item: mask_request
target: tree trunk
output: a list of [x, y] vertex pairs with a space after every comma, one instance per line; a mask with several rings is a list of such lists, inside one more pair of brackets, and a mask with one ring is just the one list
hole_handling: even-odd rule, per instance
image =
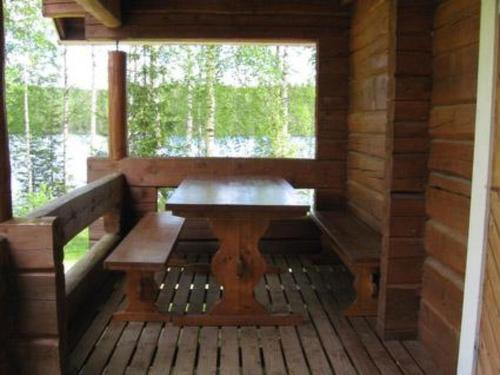
[[284, 141], [288, 142], [289, 130], [289, 90], [287, 81], [288, 75], [288, 66], [287, 62], [288, 56], [288, 52], [286, 47], [283, 47], [283, 51], [280, 58], [281, 68], [281, 77], [280, 92], [281, 106], [282, 118], [281, 135]]
[[158, 155], [159, 151], [163, 144], [162, 134], [162, 121], [160, 107], [160, 100], [159, 96], [160, 94], [159, 90], [157, 86], [157, 76], [158, 74], [157, 69], [157, 52], [156, 47], [152, 46], [149, 49], [149, 89], [152, 96], [152, 100], [155, 117], [155, 124], [154, 128], [155, 138], [155, 154]]
[[91, 45], [91, 62], [92, 66], [91, 75], [91, 112], [90, 135], [90, 153], [93, 154], [97, 149], [97, 99], [96, 76], [96, 66], [95, 47]]
[[206, 46], [206, 74], [207, 96], [207, 119], [205, 129], [205, 136], [206, 156], [213, 156], [215, 143], [215, 124], [216, 102], [215, 94], [216, 74], [216, 46]]
[[185, 79], [187, 91], [187, 105], [186, 128], [186, 138], [187, 150], [188, 156], [193, 156], [193, 91], [193, 65], [192, 46], [187, 47], [187, 52], [185, 70]]
[[62, 117], [63, 139], [63, 177], [65, 188], [69, 186], [68, 165], [68, 154], [69, 128], [69, 96], [68, 77], [67, 54], [67, 49], [65, 46], [63, 49], [63, 106]]
[[29, 109], [29, 79], [28, 64], [24, 65], [23, 78], [23, 104], [25, 141], [26, 160], [27, 178], [27, 189], [28, 193], [33, 193], [34, 189], [33, 169], [32, 156], [31, 145], [32, 147], [32, 141], [30, 121]]

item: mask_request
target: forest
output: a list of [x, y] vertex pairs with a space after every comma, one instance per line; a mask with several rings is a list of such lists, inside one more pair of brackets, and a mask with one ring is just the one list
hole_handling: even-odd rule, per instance
[[[127, 79], [128, 89], [128, 120], [130, 155], [135, 156], [190, 156], [291, 157], [314, 158], [315, 88], [315, 47], [310, 45], [210, 44], [168, 44], [103, 46], [89, 45], [77, 48], [90, 61], [89, 68], [74, 69], [75, 46], [59, 45], [53, 24], [41, 15], [41, 0], [6, 0], [5, 13], [7, 61], [6, 71], [7, 111], [13, 171], [15, 214], [20, 216], [75, 187], [85, 184], [86, 156], [105, 156], [107, 152], [107, 93], [105, 73], [107, 51], [117, 48], [128, 53]], [[87, 246], [84, 233], [68, 246], [76, 253]], [[76, 85], [76, 81], [85, 81], [86, 85]]]

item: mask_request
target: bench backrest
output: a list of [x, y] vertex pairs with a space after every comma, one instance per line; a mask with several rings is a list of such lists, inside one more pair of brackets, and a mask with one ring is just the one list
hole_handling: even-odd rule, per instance
[[112, 270], [137, 270], [160, 271], [164, 268], [174, 248], [178, 236], [184, 222], [183, 218], [177, 217], [165, 212], [152, 212], [145, 215], [105, 261], [104, 264], [105, 268]]

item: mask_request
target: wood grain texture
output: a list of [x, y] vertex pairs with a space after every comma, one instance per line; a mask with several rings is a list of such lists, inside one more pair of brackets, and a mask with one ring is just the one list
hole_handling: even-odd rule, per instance
[[111, 212], [116, 214], [120, 212], [124, 194], [125, 182], [123, 176], [119, 174], [112, 174], [86, 185], [50, 202], [46, 205], [32, 212], [27, 216], [30, 218], [53, 217], [58, 217], [61, 225], [61, 239], [63, 246], [77, 234], [92, 223], [105, 214]]
[[500, 175], [498, 170], [500, 167], [500, 153], [499, 149], [500, 141], [500, 123], [498, 118], [498, 114], [500, 110], [500, 76], [497, 76], [496, 89], [496, 95], [494, 145], [492, 171], [492, 183], [493, 187], [490, 196], [488, 235], [487, 250], [485, 268], [485, 275], [483, 285], [483, 299], [481, 309], [481, 316], [479, 338], [479, 349], [477, 374], [493, 374], [500, 372], [500, 362], [497, 354], [500, 350], [499, 309], [500, 294], [498, 288], [500, 280]]
[[[284, 308], [295, 313], [307, 313], [307, 322], [298, 328], [292, 327], [179, 327], [154, 323], [139, 325], [110, 321], [110, 317], [123, 297], [121, 289], [117, 288], [109, 298], [95, 308], [97, 314], [82, 339], [71, 352], [70, 359], [75, 373], [109, 373], [115, 369], [126, 374], [141, 373], [162, 374], [167, 373], [224, 374], [247, 373], [284, 374], [372, 374], [387, 370], [383, 373], [424, 374], [439, 374], [438, 370], [421, 345], [415, 341], [396, 341], [386, 342], [380, 339], [373, 327], [373, 320], [364, 318], [353, 320], [346, 319], [342, 314], [339, 302], [353, 297], [348, 272], [327, 256], [321, 265], [316, 265], [306, 254], [292, 255], [285, 252], [267, 258], [270, 263], [288, 270], [282, 274], [266, 276], [254, 291], [270, 310], [277, 311]], [[163, 308], [172, 303], [176, 310], [191, 312], [206, 304], [208, 309], [213, 303], [213, 292], [220, 294], [220, 287], [212, 278], [187, 270], [167, 270], [165, 277], [160, 281], [165, 285], [158, 300]], [[199, 262], [205, 254], [193, 255]]]
[[166, 206], [167, 210], [188, 212], [192, 209], [198, 212], [202, 210], [209, 212], [215, 209], [225, 211], [235, 210], [239, 212], [266, 211], [272, 211], [289, 212], [298, 216], [303, 215], [308, 211], [309, 206], [302, 203], [291, 185], [282, 178], [267, 176], [206, 176], [190, 176], [183, 181], [168, 200]]
[[121, 18], [121, 10], [120, 1], [116, 0], [75, 0], [75, 2], [83, 8], [87, 12], [97, 19], [100, 23], [106, 27], [111, 28], [120, 27], [122, 23]]
[[429, 219], [426, 226], [424, 243], [428, 257], [425, 267], [422, 289], [422, 301], [419, 326], [420, 337], [445, 373], [455, 373], [457, 360], [459, 331], [458, 321], [461, 310], [461, 294], [459, 285], [463, 284], [465, 264], [470, 198], [470, 183], [472, 172], [472, 159], [475, 122], [476, 78], [477, 72], [480, 0], [450, 0], [437, 3], [433, 21], [433, 83], [429, 124], [429, 133], [431, 138], [429, 154], [429, 177], [426, 195], [426, 211]]
[[[304, 188], [333, 189], [341, 192], [345, 174], [342, 161], [329, 160], [287, 159], [243, 158], [166, 158], [162, 159], [128, 158], [115, 162], [106, 159], [90, 158], [88, 162], [89, 182], [114, 172], [119, 172], [125, 174], [129, 186], [140, 187], [177, 187], [187, 177], [191, 175], [201, 175], [222, 176], [226, 175], [237, 176], [255, 176], [270, 175], [281, 176], [296, 188]], [[310, 172], [304, 174], [304, 169]]]
[[127, 56], [125, 52], [121, 51], [110, 51], [108, 55], [108, 84], [109, 90], [108, 97], [109, 145], [109, 158], [112, 160], [120, 160], [128, 155], [127, 113]]
[[133, 269], [153, 271], [160, 271], [165, 268], [168, 259], [175, 246], [175, 243], [185, 220], [165, 212], [160, 213], [149, 213], [142, 218], [138, 223], [105, 261], [104, 265], [107, 269], [114, 270], [124, 270]]
[[64, 282], [63, 251], [58, 220], [52, 217], [37, 219], [18, 219], [0, 223], [0, 234], [7, 239], [11, 263], [11, 279], [16, 288], [12, 290], [13, 324], [13, 334], [17, 338], [10, 345], [12, 350], [11, 359], [13, 364], [21, 366], [22, 371], [40, 374], [50, 372], [56, 374], [62, 373], [64, 346], [66, 334], [65, 288]]
[[189, 177], [183, 181], [167, 202], [166, 208], [172, 210], [173, 214], [186, 217], [207, 218], [215, 235], [219, 241], [219, 247], [211, 262], [211, 272], [224, 289], [223, 296], [214, 306], [207, 315], [188, 315], [174, 318], [174, 323], [182, 325], [286, 325], [300, 323], [303, 317], [295, 315], [272, 315], [254, 297], [254, 289], [265, 273], [267, 265], [259, 249], [259, 242], [268, 228], [270, 219], [302, 217], [308, 212], [309, 206], [300, 203], [291, 185], [282, 178], [263, 176], [258, 177], [218, 176], [210, 176]]

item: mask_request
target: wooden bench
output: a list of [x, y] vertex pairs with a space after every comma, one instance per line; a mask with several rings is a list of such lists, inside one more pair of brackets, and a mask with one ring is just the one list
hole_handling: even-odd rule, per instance
[[354, 288], [356, 292], [356, 299], [350, 307], [345, 310], [345, 314], [351, 316], [372, 316], [377, 315], [378, 284], [381, 249], [381, 235], [346, 210], [337, 211], [314, 211], [311, 216], [323, 233], [323, 240], [332, 247], [344, 263], [354, 275]]
[[126, 272], [126, 293], [128, 300], [128, 304], [125, 310], [115, 313], [114, 318], [118, 320], [137, 321], [167, 321], [171, 319], [168, 314], [161, 313], [155, 303], [159, 290], [154, 278], [155, 272], [163, 271], [166, 267], [184, 222], [183, 218], [177, 217], [165, 212], [158, 213], [153, 212], [146, 214], [103, 263], [106, 269]]

